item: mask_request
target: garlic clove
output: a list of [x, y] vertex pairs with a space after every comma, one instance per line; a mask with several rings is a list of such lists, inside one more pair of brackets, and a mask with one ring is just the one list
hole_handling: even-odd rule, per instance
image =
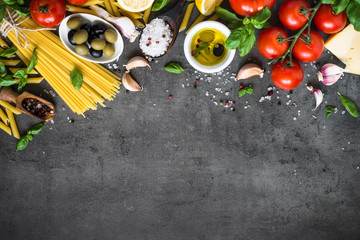
[[313, 92], [316, 102], [316, 105], [314, 109], [313, 110], [313, 111], [317, 109], [322, 102], [323, 100], [324, 95], [320, 89], [317, 89], [310, 85], [309, 86], [308, 84], [307, 89]]
[[90, 8], [96, 12], [97, 16], [98, 16], [113, 24], [125, 37], [129, 38], [130, 42], [134, 42], [136, 38], [139, 34], [139, 31], [136, 30], [136, 27], [132, 20], [127, 17], [115, 17], [111, 15], [105, 10], [95, 5], [91, 5]]
[[141, 86], [131, 77], [130, 72], [129, 73], [128, 71], [124, 73], [122, 79], [123, 86], [128, 90], [131, 91], [141, 91], [143, 90]]
[[149, 67], [151, 69], [150, 65], [148, 63], [145, 58], [138, 56], [136, 56], [132, 58], [127, 62], [126, 67], [126, 69], [129, 71], [134, 68], [141, 67]]
[[260, 68], [257, 64], [251, 63], [244, 65], [239, 71], [236, 77], [237, 80], [246, 79], [257, 75], [261, 77], [259, 78], [262, 78], [264, 74], [264, 70]]
[[318, 74], [318, 79], [325, 85], [332, 85], [338, 81], [343, 74], [344, 71], [346, 71], [342, 68], [341, 68], [334, 64], [328, 63], [323, 66]]

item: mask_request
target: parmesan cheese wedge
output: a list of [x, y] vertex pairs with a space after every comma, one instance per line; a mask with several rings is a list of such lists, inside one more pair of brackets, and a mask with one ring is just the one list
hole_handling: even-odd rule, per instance
[[360, 33], [355, 30], [352, 24], [350, 24], [340, 32], [331, 36], [326, 42], [325, 47], [331, 52], [340, 60], [346, 65], [345, 72], [351, 73], [360, 75]]

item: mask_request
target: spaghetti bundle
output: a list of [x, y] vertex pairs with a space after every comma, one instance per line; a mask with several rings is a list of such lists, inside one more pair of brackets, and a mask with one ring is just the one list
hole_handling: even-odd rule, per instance
[[[35, 68], [46, 80], [71, 109], [76, 113], [84, 116], [84, 112], [90, 109], [97, 110], [97, 104], [104, 106], [104, 100], [113, 100], [119, 88], [120, 84], [119, 78], [114, 74], [99, 64], [92, 63], [78, 58], [68, 51], [63, 45], [58, 36], [48, 30], [40, 31], [23, 31], [27, 39], [28, 43], [27, 48], [22, 48], [18, 42], [15, 30], [9, 32], [8, 37], [18, 49], [19, 56], [27, 65], [30, 61], [32, 56], [33, 49], [37, 48], [38, 63]], [[74, 69], [74, 65], [83, 75], [83, 83], [81, 88], [78, 92], [71, 83], [70, 78], [70, 72]], [[35, 29], [39, 26], [31, 19], [28, 19], [21, 24], [21, 28]]]

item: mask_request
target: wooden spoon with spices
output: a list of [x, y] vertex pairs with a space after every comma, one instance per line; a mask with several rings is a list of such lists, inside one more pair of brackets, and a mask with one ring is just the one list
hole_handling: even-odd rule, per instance
[[[171, 30], [172, 36], [171, 42], [170, 42], [166, 51], [162, 55], [158, 57], [164, 56], [170, 50], [174, 43], [177, 37], [181, 23], [187, 7], [190, 2], [191, 1], [185, 0], [180, 0], [173, 8], [163, 14], [160, 15], [156, 18], [164, 19], [165, 23], [169, 25]], [[145, 54], [139, 46], [140, 52], [147, 58], [157, 58], [157, 57], [153, 57]]]
[[[43, 121], [48, 121], [53, 119], [55, 115], [55, 109], [54, 105], [50, 102], [25, 91], [20, 95], [16, 93], [9, 87], [4, 87], [0, 89], [0, 100], [11, 102], [15, 103], [17, 109], [26, 114]], [[24, 103], [26, 108], [30, 108], [32, 106], [36, 105], [35, 107], [37, 111], [34, 110], [34, 114], [23, 107]]]

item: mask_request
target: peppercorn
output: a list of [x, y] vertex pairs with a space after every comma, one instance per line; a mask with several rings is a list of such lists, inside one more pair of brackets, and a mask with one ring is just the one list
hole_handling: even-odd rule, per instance
[[173, 96], [171, 94], [167, 97], [170, 99], [172, 99]]

